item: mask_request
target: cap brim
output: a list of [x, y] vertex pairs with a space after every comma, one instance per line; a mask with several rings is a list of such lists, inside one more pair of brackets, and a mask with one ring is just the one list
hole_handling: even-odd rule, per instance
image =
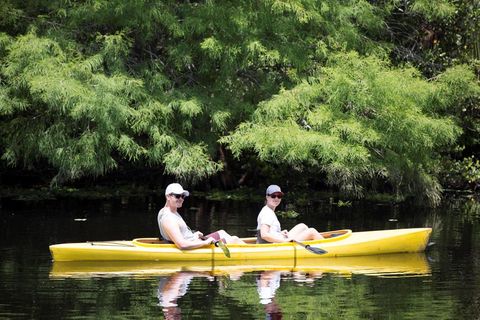
[[277, 191], [273, 192], [267, 195], [270, 195], [279, 194], [283, 196], [284, 194], [284, 193], [280, 191]]

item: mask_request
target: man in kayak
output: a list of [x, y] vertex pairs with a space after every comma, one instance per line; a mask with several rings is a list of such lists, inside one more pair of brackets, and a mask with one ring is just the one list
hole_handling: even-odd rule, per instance
[[286, 230], [282, 230], [278, 219], [275, 213], [275, 208], [279, 205], [284, 194], [278, 185], [270, 185], [266, 191], [266, 204], [260, 212], [257, 218], [257, 243], [276, 243], [289, 242], [293, 240], [299, 241], [310, 240], [323, 239], [323, 236], [314, 228], [309, 227], [303, 223], [298, 224], [288, 231]]
[[160, 210], [157, 218], [161, 236], [167, 241], [174, 243], [179, 249], [192, 249], [202, 247], [221, 240], [226, 243], [245, 243], [236, 236], [232, 236], [223, 230], [220, 230], [204, 236], [202, 232], [198, 231], [194, 232], [189, 228], [184, 220], [177, 211], [177, 209], [183, 206], [184, 198], [189, 196], [189, 192], [183, 188], [179, 183], [173, 183], [168, 185], [165, 192], [166, 202], [165, 207]]

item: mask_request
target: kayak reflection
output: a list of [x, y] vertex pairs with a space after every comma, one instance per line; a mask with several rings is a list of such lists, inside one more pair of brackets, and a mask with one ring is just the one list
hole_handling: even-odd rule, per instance
[[[336, 276], [348, 277], [358, 274], [371, 276], [392, 277], [430, 276], [430, 268], [425, 254], [421, 253], [413, 254], [398, 254], [367, 256], [313, 259], [260, 260], [226, 261], [222, 264], [215, 264], [210, 261], [188, 262], [183, 261], [179, 262], [117, 261], [118, 262], [103, 261], [53, 262], [50, 277], [54, 279], [77, 278], [119, 277], [159, 279], [157, 292], [158, 302], [166, 319], [177, 319], [181, 317], [181, 311], [178, 305], [179, 299], [187, 294], [195, 277], [217, 281], [216, 286], [221, 294], [228, 285], [227, 279], [234, 281], [241, 281], [245, 288], [256, 286], [258, 294], [258, 304], [262, 305], [267, 319], [282, 319], [282, 311], [275, 298], [282, 278], [288, 278], [301, 285], [314, 286], [317, 280], [328, 274]], [[251, 275], [256, 275], [256, 282], [252, 283], [248, 280]]]
[[121, 261], [114, 262], [100, 261], [54, 262], [50, 274], [51, 278], [78, 277], [99, 277], [146, 276], [169, 275], [179, 271], [208, 272], [212, 275], [230, 275], [231, 273], [275, 270], [280, 271], [310, 273], [328, 273], [346, 276], [354, 274], [362, 274], [384, 276], [395, 276], [430, 275], [430, 268], [424, 253], [412, 253], [410, 254], [397, 254], [351, 257], [312, 259], [295, 259], [226, 261], [221, 264], [214, 264], [210, 261], [185, 262], [187, 261], [173, 262]]

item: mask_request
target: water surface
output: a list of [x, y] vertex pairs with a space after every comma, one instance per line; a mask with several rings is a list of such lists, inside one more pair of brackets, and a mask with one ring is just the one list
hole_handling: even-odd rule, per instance
[[[480, 217], [476, 204], [462, 201], [437, 209], [382, 205], [362, 202], [339, 208], [329, 202], [312, 202], [306, 207], [295, 209], [303, 214], [295, 220], [283, 218], [282, 225], [288, 227], [302, 221], [321, 230], [350, 228], [355, 231], [433, 226], [432, 240], [436, 244], [425, 254], [390, 255], [363, 259], [344, 259], [307, 262], [301, 265], [282, 263], [274, 267], [268, 259], [261, 264], [241, 266], [189, 265], [184, 266], [146, 263], [52, 263], [47, 246], [54, 243], [111, 240], [127, 240], [137, 237], [157, 236], [156, 214], [163, 204], [163, 199], [147, 197], [135, 199], [22, 201], [3, 200], [1, 204], [0, 267], [0, 319], [160, 319], [164, 318], [203, 319], [263, 319], [267, 318], [308, 319], [480, 319]], [[193, 228], [208, 232], [221, 228], [240, 236], [252, 236], [252, 230], [256, 225], [256, 215], [263, 204], [244, 202], [213, 202], [191, 197], [182, 212], [188, 224]]]

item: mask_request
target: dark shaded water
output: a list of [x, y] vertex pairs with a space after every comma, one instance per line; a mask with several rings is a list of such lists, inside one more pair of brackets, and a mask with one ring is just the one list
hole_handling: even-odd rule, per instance
[[[52, 262], [47, 246], [54, 243], [128, 239], [139, 237], [157, 236], [156, 214], [164, 199], [146, 198], [141, 199], [91, 200], [57, 200], [34, 202], [2, 200], [0, 211], [0, 319], [159, 319], [166, 318], [209, 319], [480, 319], [480, 208], [474, 201], [459, 201], [434, 210], [409, 207], [378, 205], [364, 202], [341, 208], [327, 202], [317, 202], [296, 210], [303, 213], [297, 220], [282, 219], [282, 226], [288, 227], [302, 220], [320, 230], [350, 228], [355, 231], [433, 226], [432, 240], [437, 244], [425, 255], [405, 255], [353, 261], [337, 260], [326, 265], [305, 268], [283, 267], [276, 270], [264, 270], [263, 266], [219, 268], [212, 266], [186, 267], [131, 263], [127, 264], [102, 263], [65, 265]], [[183, 212], [189, 226], [206, 232], [221, 228], [240, 236], [251, 236], [261, 203], [234, 202], [221, 203], [192, 198], [186, 202]]]

